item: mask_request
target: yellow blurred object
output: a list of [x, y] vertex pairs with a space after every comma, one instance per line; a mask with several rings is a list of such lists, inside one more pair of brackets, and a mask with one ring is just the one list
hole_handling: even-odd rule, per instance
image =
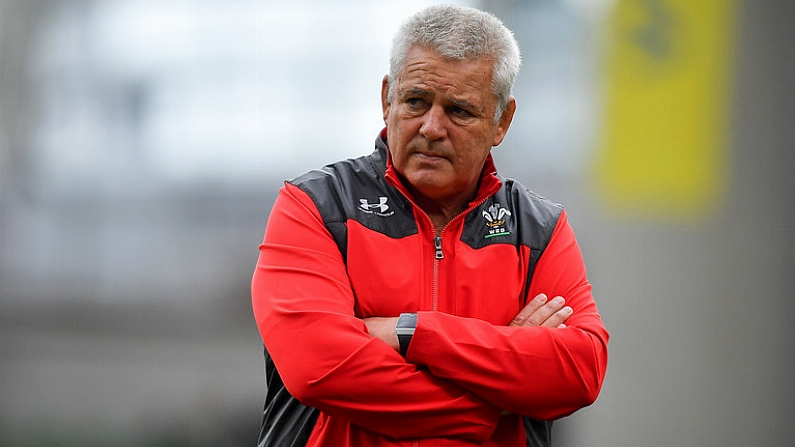
[[731, 99], [730, 87], [734, 38], [734, 0], [618, 0], [608, 26], [603, 134], [595, 166], [597, 182], [612, 210], [624, 214], [675, 219], [704, 216], [721, 203], [727, 186], [729, 163], [728, 139]]

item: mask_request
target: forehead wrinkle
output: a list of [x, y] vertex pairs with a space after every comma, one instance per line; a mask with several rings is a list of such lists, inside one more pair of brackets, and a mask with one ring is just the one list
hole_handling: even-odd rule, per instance
[[416, 86], [403, 88], [400, 92], [401, 97], [415, 96], [424, 97], [434, 97], [438, 95], [442, 97], [446, 101], [454, 105], [461, 107], [469, 107], [480, 108], [469, 99], [463, 98], [472, 95], [467, 92], [463, 92], [457, 93], [449, 91], [450, 89], [441, 89], [441, 91], [436, 91], [440, 89], [428, 89]]
[[[476, 77], [470, 76], [464, 76], [459, 79], [450, 79], [439, 73], [432, 62], [424, 59], [416, 59], [408, 62], [398, 81], [397, 96], [401, 98], [417, 97], [425, 99], [438, 98], [447, 104], [453, 105], [478, 114], [484, 114], [487, 110], [482, 97], [484, 92], [490, 93], [490, 89]], [[464, 65], [468, 65], [468, 61], [449, 61], [458, 68]]]
[[432, 94], [429, 90], [416, 87], [410, 87], [405, 89], [401, 92], [401, 96], [405, 97], [408, 96], [418, 96], [425, 97], [432, 96]]

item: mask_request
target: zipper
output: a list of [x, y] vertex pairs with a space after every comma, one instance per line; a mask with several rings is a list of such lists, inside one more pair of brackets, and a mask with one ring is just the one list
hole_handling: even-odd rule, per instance
[[[488, 195], [473, 205], [468, 207], [463, 211], [451, 219], [444, 227], [439, 234], [434, 236], [434, 260], [432, 286], [432, 311], [438, 311], [439, 291], [439, 282], [440, 264], [444, 257], [442, 245], [442, 236], [450, 225], [457, 220], [468, 213], [473, 209], [478, 207], [492, 196]], [[431, 227], [434, 228], [434, 235], [436, 230], [431, 222]], [[426, 213], [426, 217], [430, 222], [430, 218]]]
[[[438, 294], [439, 288], [438, 281], [439, 275], [440, 261], [445, 257], [442, 248], [442, 239], [441, 235], [447, 227], [447, 224], [441, 231], [437, 237], [436, 233], [436, 229], [429, 215], [420, 207], [414, 202], [414, 200], [399, 187], [396, 188], [412, 206], [420, 211], [427, 221], [434, 235], [433, 239], [434, 247], [434, 256], [432, 284], [432, 311], [438, 311]], [[453, 220], [458, 217], [457, 215]]]
[[444, 258], [444, 255], [442, 249], [442, 240], [441, 236], [435, 236], [434, 240], [435, 254], [435, 259], [439, 260]]
[[434, 235], [433, 241], [434, 245], [434, 257], [432, 287], [432, 311], [438, 311], [439, 289], [439, 278], [440, 264], [444, 256], [442, 245], [442, 236], [447, 228], [455, 221], [465, 215], [473, 209], [478, 207], [487, 201], [494, 193], [488, 194], [471, 206], [469, 206], [463, 211], [451, 219], [442, 229], [438, 236], [436, 233], [436, 229], [429, 215], [417, 205], [414, 201], [402, 188], [395, 185], [387, 179], [387, 183], [391, 184], [415, 207], [423, 214], [429, 223]]
[[439, 279], [440, 262], [444, 257], [442, 247], [442, 239], [441, 235], [444, 231], [444, 228], [440, 234], [440, 235], [434, 237], [434, 242], [435, 254], [433, 268], [432, 291], [432, 309], [434, 312], [438, 311]]

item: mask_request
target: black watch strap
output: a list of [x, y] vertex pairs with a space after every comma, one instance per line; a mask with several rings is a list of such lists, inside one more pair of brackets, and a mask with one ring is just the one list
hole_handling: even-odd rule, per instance
[[395, 330], [397, 334], [401, 355], [405, 357], [416, 327], [418, 318], [416, 313], [402, 313], [399, 317], [398, 321], [395, 327]]

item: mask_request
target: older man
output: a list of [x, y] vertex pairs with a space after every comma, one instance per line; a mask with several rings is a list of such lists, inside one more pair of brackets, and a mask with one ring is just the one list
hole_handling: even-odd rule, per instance
[[496, 17], [473, 8], [429, 7], [409, 19], [398, 32], [393, 45], [390, 74], [383, 79], [381, 97], [386, 128], [378, 136], [373, 154], [337, 163], [286, 182], [272, 210], [252, 283], [253, 311], [265, 345], [268, 386], [260, 446], [521, 446], [550, 445], [551, 421], [592, 403], [599, 393], [606, 368], [608, 336], [594, 303], [581, 254], [564, 210], [497, 174], [489, 151], [506, 136], [517, 105], [510, 91], [520, 64], [519, 49], [511, 33]]

